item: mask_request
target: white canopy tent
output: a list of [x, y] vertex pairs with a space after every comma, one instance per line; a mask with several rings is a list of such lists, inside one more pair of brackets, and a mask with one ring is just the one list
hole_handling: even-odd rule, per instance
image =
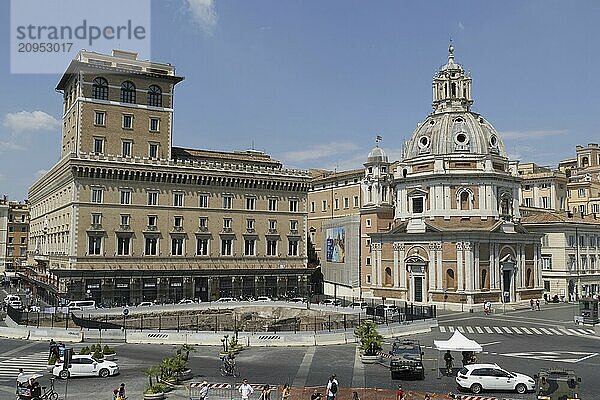
[[447, 340], [434, 340], [434, 345], [438, 352], [437, 362], [438, 366], [438, 378], [441, 378], [439, 364], [439, 357], [440, 351], [458, 351], [463, 352], [467, 351], [472, 352], [482, 352], [482, 346], [477, 343], [476, 341], [469, 339], [457, 330], [455, 330], [451, 338]]
[[434, 345], [438, 351], [463, 351], [482, 352], [482, 346], [475, 341], [467, 338], [456, 329], [450, 339], [445, 341], [441, 340], [434, 340]]

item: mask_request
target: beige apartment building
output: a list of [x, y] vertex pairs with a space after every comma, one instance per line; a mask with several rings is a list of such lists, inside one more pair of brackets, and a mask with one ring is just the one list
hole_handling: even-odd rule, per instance
[[576, 158], [564, 160], [559, 163], [559, 169], [564, 171], [569, 180], [567, 187], [568, 193], [568, 200], [569, 210], [574, 214], [600, 214], [600, 146], [596, 143], [590, 143], [586, 147], [578, 145], [576, 147]]
[[307, 250], [307, 192], [310, 186], [310, 175], [305, 171], [288, 169], [265, 153], [254, 151], [211, 151], [172, 147], [174, 86], [182, 80], [172, 65], [139, 60], [134, 52], [114, 51], [111, 56], [81, 50], [67, 69], [56, 88], [63, 93], [64, 109], [61, 160], [30, 187], [31, 230], [29, 247], [31, 268], [21, 275], [44, 297], [78, 299], [90, 298], [103, 303], [135, 304], [141, 301], [177, 301], [184, 298], [206, 301], [221, 297], [288, 296], [305, 294], [308, 285]]
[[0, 273], [6, 279], [10, 279], [16, 276], [16, 271], [25, 266], [27, 259], [28, 238], [29, 230], [29, 208], [27, 202], [17, 202], [9, 201], [5, 198], [0, 200], [0, 250], [1, 254], [0, 261]]
[[541, 262], [544, 291], [548, 298], [556, 296], [562, 301], [574, 301], [581, 297], [600, 295], [600, 216], [575, 214], [569, 213], [542, 212], [537, 211], [523, 217], [523, 224], [529, 231], [542, 234]]
[[540, 166], [534, 163], [520, 163], [518, 167], [519, 176], [523, 179], [520, 192], [520, 202], [522, 207], [555, 211], [564, 212], [567, 206], [567, 188], [568, 180], [566, 174], [562, 171]]
[[[360, 275], [360, 259], [361, 249], [359, 245], [360, 237], [360, 212], [362, 201], [361, 182], [365, 172], [361, 169], [338, 172], [318, 170], [311, 171], [312, 178], [311, 185], [308, 195], [308, 230], [310, 240], [314, 247], [323, 276], [325, 294], [348, 297], [360, 297], [360, 288], [361, 284]], [[338, 249], [334, 255], [334, 247]]]

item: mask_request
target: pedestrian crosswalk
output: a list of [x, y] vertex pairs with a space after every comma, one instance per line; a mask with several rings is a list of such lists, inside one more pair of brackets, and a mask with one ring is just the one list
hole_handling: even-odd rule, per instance
[[11, 378], [16, 379], [19, 372], [19, 368], [23, 368], [24, 373], [38, 373], [47, 371], [48, 351], [41, 351], [36, 353], [10, 358], [0, 357], [0, 378]]
[[458, 331], [462, 333], [475, 334], [493, 334], [526, 335], [545, 335], [564, 336], [587, 335], [594, 335], [595, 333], [593, 329], [583, 328], [533, 327], [497, 326], [453, 326], [439, 325], [439, 331], [443, 333]]

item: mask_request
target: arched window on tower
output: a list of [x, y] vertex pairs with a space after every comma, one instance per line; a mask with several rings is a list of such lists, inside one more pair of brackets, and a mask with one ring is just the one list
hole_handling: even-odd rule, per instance
[[150, 85], [148, 89], [148, 97], [147, 104], [150, 106], [158, 107], [162, 107], [162, 91], [160, 87], [156, 85]]
[[385, 270], [384, 281], [384, 285], [387, 286], [391, 286], [393, 285], [392, 280], [392, 273], [391, 268], [387, 267]]
[[582, 157], [581, 160], [582, 168], [585, 168], [589, 166], [589, 161], [588, 157]]
[[459, 209], [462, 210], [471, 210], [472, 208], [472, 195], [469, 190], [463, 189], [465, 190], [460, 191], [458, 195]]
[[444, 286], [448, 289], [454, 289], [456, 288], [456, 284], [454, 270], [450, 268], [446, 270], [446, 286]]
[[92, 93], [93, 99], [108, 100], [108, 83], [106, 79], [102, 77], [98, 77], [93, 80]]
[[122, 83], [121, 88], [121, 92], [120, 101], [123, 103], [135, 103], [136, 101], [136, 89], [134, 84], [130, 81], [126, 81]]
[[480, 285], [481, 289], [488, 290], [489, 290], [489, 286], [488, 273], [487, 269], [482, 269], [480, 275]]
[[533, 275], [531, 267], [526, 269], [525, 280], [525, 284], [526, 288], [533, 288], [534, 284], [533, 283]]

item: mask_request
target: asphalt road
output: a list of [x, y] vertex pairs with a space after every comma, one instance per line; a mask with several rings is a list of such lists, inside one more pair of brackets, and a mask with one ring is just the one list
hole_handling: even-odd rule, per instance
[[[439, 379], [436, 367], [438, 354], [432, 347], [434, 339], [449, 339], [452, 330], [462, 330], [466, 336], [483, 344], [484, 353], [477, 356], [479, 362], [495, 362], [504, 368], [533, 376], [539, 368], [556, 367], [572, 369], [582, 378], [581, 398], [593, 399], [600, 393], [600, 381], [597, 377], [600, 366], [600, 338], [581, 327], [571, 324], [573, 306], [563, 304], [536, 311], [525, 310], [488, 316], [463, 313], [446, 313], [439, 318], [440, 326], [430, 333], [416, 336], [424, 347], [426, 374], [425, 380], [392, 381], [387, 365], [363, 365], [357, 360], [356, 347], [352, 344], [321, 347], [251, 348], [240, 353], [236, 360], [242, 375], [254, 383], [282, 384], [287, 382], [295, 386], [324, 386], [330, 373], [336, 373], [341, 386], [392, 388], [401, 382], [405, 389], [445, 393], [457, 390], [453, 378], [443, 376]], [[147, 380], [142, 370], [173, 353], [175, 346], [116, 344], [121, 376], [106, 378], [78, 378], [69, 380], [68, 398], [78, 399], [93, 393], [94, 400], [111, 399], [112, 390], [125, 381], [130, 400], [139, 399]], [[47, 343], [7, 340], [0, 340], [0, 398], [13, 398], [17, 364], [40, 358], [37, 368], [43, 368], [43, 359], [47, 351]], [[207, 380], [215, 383], [236, 381], [219, 376], [219, 347], [199, 347], [191, 357], [190, 365], [197, 381]], [[535, 395], [495, 394], [499, 396], [514, 399], [533, 399]], [[169, 398], [187, 398], [188, 391], [183, 388], [172, 393]], [[59, 381], [56, 388], [64, 399], [65, 381]], [[455, 354], [455, 365], [460, 364], [460, 354]], [[76, 350], [85, 344], [76, 344]]]

